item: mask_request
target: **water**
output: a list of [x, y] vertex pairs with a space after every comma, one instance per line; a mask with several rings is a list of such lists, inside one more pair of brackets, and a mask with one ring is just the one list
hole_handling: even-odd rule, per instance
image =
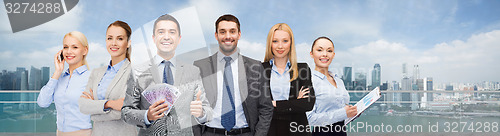
[[427, 133], [431, 132], [433, 133], [437, 132], [442, 133], [495, 133], [500, 134], [499, 126], [500, 118], [496, 117], [462, 117], [440, 116], [420, 116], [416, 115], [402, 116], [387, 116], [379, 115], [375, 116], [371, 115], [363, 115], [348, 125], [348, 132], [354, 133], [355, 132], [366, 132], [370, 133], [374, 132], [391, 133]]

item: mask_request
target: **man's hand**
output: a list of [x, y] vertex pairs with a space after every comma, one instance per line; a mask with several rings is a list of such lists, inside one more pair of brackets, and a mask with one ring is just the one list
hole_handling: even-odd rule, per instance
[[196, 95], [196, 100], [191, 102], [190, 107], [191, 115], [195, 116], [196, 117], [201, 118], [203, 115], [202, 102], [200, 98], [202, 92], [200, 91], [202, 90], [199, 90]]
[[154, 121], [164, 116], [163, 112], [167, 111], [169, 108], [167, 103], [163, 103], [165, 102], [165, 99], [161, 100], [160, 100], [151, 105], [148, 109], [147, 117], [149, 121]]

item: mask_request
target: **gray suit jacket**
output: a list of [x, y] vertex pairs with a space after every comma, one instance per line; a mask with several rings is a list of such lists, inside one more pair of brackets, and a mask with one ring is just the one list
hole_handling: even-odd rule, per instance
[[[239, 89], [242, 100], [242, 105], [247, 122], [251, 130], [252, 135], [265, 136], [269, 128], [273, 112], [272, 100], [270, 96], [270, 93], [266, 86], [270, 86], [267, 83], [268, 78], [264, 78], [264, 71], [260, 61], [254, 60], [242, 55], [238, 55], [240, 60], [238, 66], [238, 77]], [[214, 55], [194, 62], [195, 66], [199, 67], [203, 79], [203, 83], [207, 94], [207, 98], [210, 103], [212, 108], [215, 106], [217, 99], [217, 52]]]
[[152, 75], [163, 74], [158, 72], [157, 66], [153, 66], [149, 61], [138, 67], [134, 68], [134, 76], [132, 77], [134, 81], [131, 86], [127, 89], [124, 105], [122, 109], [122, 116], [125, 122], [138, 126], [140, 128], [139, 135], [193, 135], [192, 126], [198, 124], [198, 120], [193, 116], [191, 115], [190, 106], [191, 101], [196, 100], [196, 93], [200, 90], [202, 91], [201, 98], [203, 104], [203, 108], [207, 121], [211, 120], [212, 116], [212, 111], [205, 96], [204, 90], [198, 68], [197, 68], [190, 64], [184, 64], [177, 60], [174, 84], [181, 93], [181, 95], [174, 104], [172, 111], [167, 115], [155, 121], [151, 122], [153, 124], [146, 125], [144, 121], [144, 116], [150, 105], [141, 93], [149, 86], [160, 83], [162, 82], [158, 77]]
[[92, 135], [98, 136], [117, 135], [128, 135], [132, 136], [137, 134], [136, 128], [132, 125], [130, 125], [121, 120], [121, 111], [117, 111], [112, 109], [104, 111], [104, 105], [107, 100], [113, 100], [123, 98], [125, 97], [125, 92], [127, 88], [127, 83], [129, 79], [131, 73], [131, 69], [130, 62], [126, 59], [124, 63], [121, 67], [106, 90], [105, 100], [98, 100], [97, 91], [98, 86], [105, 73], [107, 69], [107, 66], [105, 66], [92, 70], [85, 92], [90, 93], [90, 89], [94, 90], [93, 91], [94, 100], [87, 99], [79, 97], [79, 101], [80, 111], [85, 114], [91, 114], [91, 119], [94, 123], [93, 124]]

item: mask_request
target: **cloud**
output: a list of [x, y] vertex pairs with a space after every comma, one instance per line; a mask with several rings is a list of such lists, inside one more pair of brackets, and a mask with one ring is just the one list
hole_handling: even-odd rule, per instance
[[499, 72], [495, 72], [500, 68], [500, 65], [497, 60], [500, 56], [497, 52], [500, 48], [498, 45], [500, 42], [500, 30], [493, 31], [474, 35], [464, 41], [458, 40], [436, 44], [431, 49], [409, 49], [406, 44], [402, 43], [388, 41], [383, 39], [370, 42], [364, 45], [353, 47], [346, 50], [336, 51], [336, 56], [334, 60], [334, 67], [339, 70], [345, 66], [352, 66], [355, 72], [356, 70], [367, 73], [370, 81], [371, 73], [374, 63], [379, 63], [382, 68], [382, 81], [400, 81], [402, 73], [402, 63], [408, 63], [408, 71], [412, 71], [412, 65], [419, 65], [421, 78], [428, 77], [434, 77], [435, 81], [440, 82], [469, 82], [492, 81], [498, 81], [500, 76]]
[[[28, 68], [32, 66], [37, 68], [44, 67], [51, 67], [51, 73], [55, 72], [54, 71], [54, 56], [58, 51], [62, 49], [62, 45], [56, 45], [41, 50], [29, 51], [22, 51], [15, 54], [11, 51], [4, 51], [0, 52], [0, 62], [8, 65], [1, 65], [0, 69], [13, 70], [17, 67], [23, 67]], [[87, 58], [87, 60], [91, 69], [99, 67], [105, 65], [110, 61], [110, 57], [104, 45], [97, 43], [89, 43], [89, 52]], [[68, 68], [68, 66], [65, 62], [65, 68]]]
[[264, 59], [266, 47], [265, 43], [251, 42], [245, 39], [240, 39], [238, 42], [238, 48], [240, 49], [240, 53], [251, 58], [261, 61], [265, 60]]
[[62, 48], [62, 46], [51, 46], [53, 47], [42, 49], [44, 50], [27, 51], [23, 51], [14, 53], [14, 52], [8, 50], [6, 51], [1, 51], [0, 54], [0, 62], [2, 62], [0, 69], [14, 70], [17, 67], [23, 67], [28, 68], [31, 66], [37, 67], [37, 68], [45, 66], [49, 66], [53, 67], [54, 63], [53, 62], [53, 58], [56, 52]]
[[214, 24], [218, 17], [224, 14], [230, 14], [228, 13], [235, 14], [231, 11], [234, 11], [235, 6], [230, 4], [235, 4], [238, 2], [228, 1], [216, 1], [196, 0], [191, 0], [189, 1], [190, 5], [195, 6], [197, 11], [200, 16], [199, 17], [199, 21], [202, 22], [210, 22], [208, 23], [201, 23], [201, 26], [204, 32], [205, 39], [206, 39], [211, 42], [207, 42], [210, 43], [216, 42], [215, 38], [213, 36], [215, 31], [215, 27]]
[[111, 59], [111, 58], [108, 52], [107, 51], [106, 46], [100, 43], [91, 42], [90, 44], [89, 42], [89, 51], [88, 55], [86, 59], [89, 64], [90, 69], [92, 69], [107, 65]]

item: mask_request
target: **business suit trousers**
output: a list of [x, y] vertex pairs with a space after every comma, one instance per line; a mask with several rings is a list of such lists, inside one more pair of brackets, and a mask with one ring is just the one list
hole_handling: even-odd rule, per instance
[[[203, 136], [224, 136], [224, 134], [221, 134], [210, 132], [205, 131], [203, 134]], [[253, 136], [251, 132], [249, 132], [245, 133], [236, 135], [230, 135], [233, 136]]]

